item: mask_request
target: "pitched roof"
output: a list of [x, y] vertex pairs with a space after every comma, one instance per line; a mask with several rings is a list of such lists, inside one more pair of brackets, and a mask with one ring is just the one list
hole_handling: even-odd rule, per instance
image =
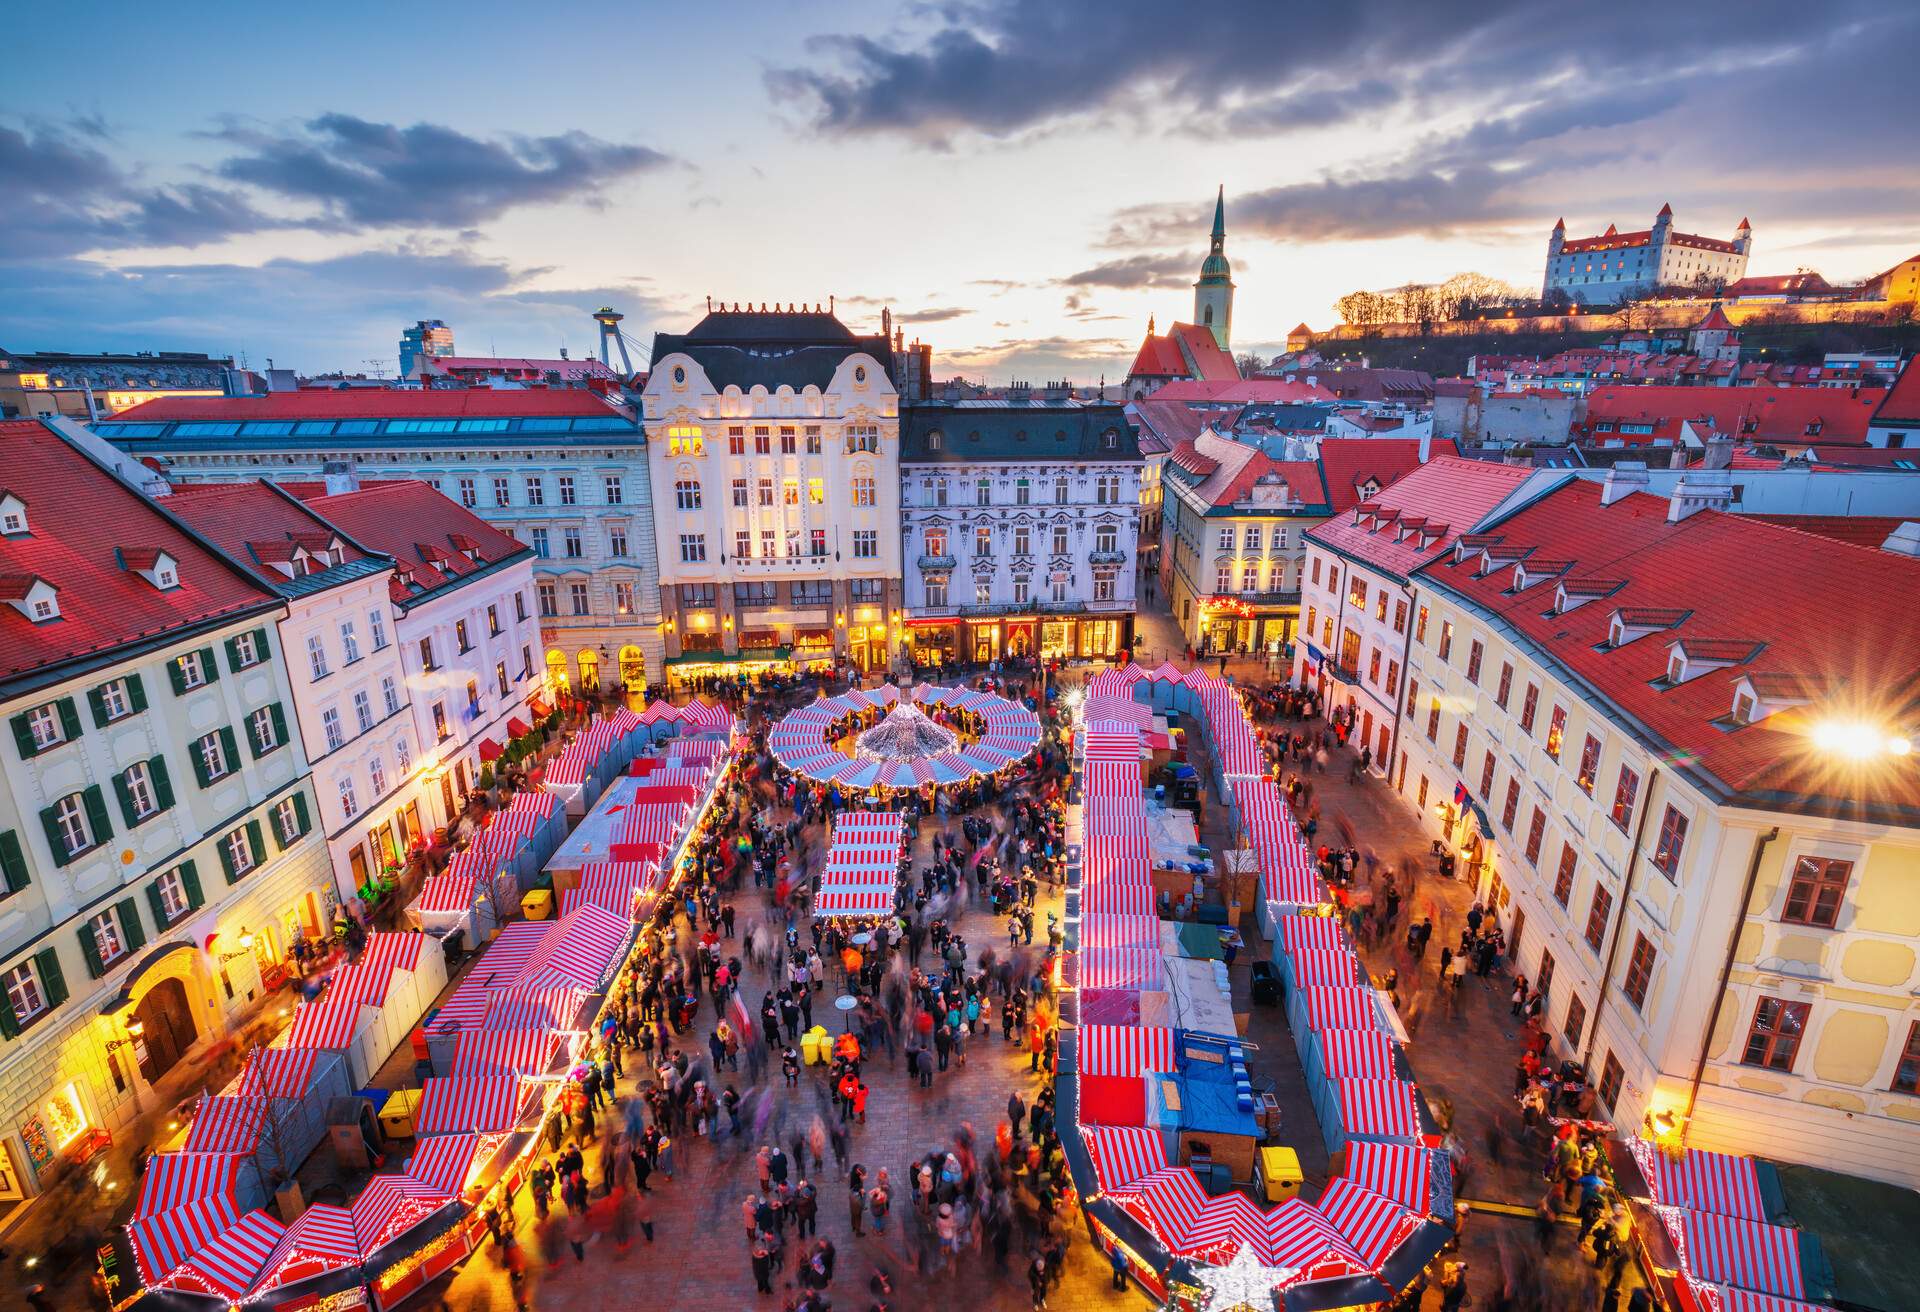
[[[0, 686], [32, 672], [54, 678], [69, 664], [110, 657], [119, 647], [164, 639], [168, 633], [242, 617], [279, 604], [278, 598], [197, 539], [149, 499], [121, 481], [38, 421], [0, 421], [0, 456], [6, 463], [7, 490], [27, 504], [29, 533], [0, 539], [0, 575], [44, 580], [58, 590], [59, 619], [36, 624], [10, 606], [0, 607]], [[163, 592], [120, 563], [123, 548], [166, 553], [177, 563], [178, 586]]]
[[419, 363], [429, 371], [448, 373], [555, 374], [565, 380], [601, 379], [617, 380], [619, 375], [598, 359], [592, 357], [551, 359], [529, 358], [447, 356], [420, 356]]
[[[1871, 716], [1892, 726], [1909, 725], [1920, 708], [1920, 669], [1883, 655], [1920, 646], [1920, 561], [1797, 531], [1752, 517], [1703, 510], [1669, 524], [1667, 499], [1638, 493], [1603, 507], [1601, 485], [1576, 479], [1491, 524], [1488, 532], [1509, 548], [1533, 547], [1534, 557], [1564, 557], [1571, 577], [1608, 580], [1617, 585], [1607, 597], [1558, 614], [1539, 588], [1512, 594], [1507, 571], [1480, 576], [1476, 564], [1444, 558], [1419, 570], [1422, 582], [1458, 595], [1516, 633], [1538, 654], [1612, 707], [1608, 718], [1638, 732], [1666, 762], [1733, 800], [1774, 809], [1874, 815], [1920, 825], [1910, 762], [1889, 765], [1884, 778], [1843, 769], [1809, 748], [1811, 716], [1783, 713], [1751, 725], [1731, 725], [1734, 683], [1744, 675], [1818, 675], [1835, 688], [1833, 703], [1813, 715]], [[1611, 647], [1606, 641], [1614, 609], [1687, 611], [1684, 621], [1651, 637]], [[1737, 663], [1718, 666], [1676, 686], [1665, 682], [1671, 643]]]
[[1393, 523], [1368, 526], [1357, 522], [1358, 507], [1311, 529], [1308, 537], [1382, 572], [1403, 579], [1419, 566], [1451, 549], [1455, 540], [1488, 515], [1527, 481], [1534, 471], [1530, 466], [1514, 466], [1442, 455], [1400, 476], [1365, 504], [1397, 515], [1398, 520], [1412, 519], [1442, 526], [1445, 535], [1424, 545], [1420, 534], [1403, 537]]
[[830, 312], [746, 310], [711, 310], [686, 334], [657, 333], [651, 353], [654, 370], [669, 354], [684, 354], [697, 363], [716, 387], [827, 388], [841, 364], [849, 355], [863, 352], [873, 357], [884, 372], [892, 369], [891, 341], [886, 335], [857, 336]]
[[1915, 367], [1919, 354], [1909, 360], [1892, 387], [1887, 391], [1872, 418], [1874, 425], [1920, 423], [1920, 368]]
[[245, 397], [162, 397], [129, 408], [113, 416], [112, 422], [232, 421], [373, 418], [491, 418], [533, 416], [600, 416], [617, 413], [593, 391], [581, 389], [537, 390], [356, 388], [281, 392]]
[[[1376, 438], [1352, 439], [1323, 439], [1318, 444], [1320, 464], [1327, 492], [1327, 504], [1335, 514], [1361, 503], [1365, 483], [1383, 489], [1420, 466], [1420, 442], [1416, 439]], [[1451, 439], [1435, 439], [1429, 443], [1429, 458], [1459, 454]]]
[[1335, 399], [1328, 390], [1302, 381], [1261, 377], [1242, 379], [1236, 378], [1226, 380], [1186, 380], [1169, 383], [1154, 393], [1154, 400], [1209, 404], [1251, 404]]
[[1127, 376], [1179, 378], [1186, 373], [1186, 362], [1170, 335], [1150, 333], [1144, 336]]
[[1143, 339], [1128, 376], [1161, 377], [1205, 381], [1231, 381], [1240, 379], [1238, 366], [1229, 353], [1220, 348], [1210, 329], [1192, 324], [1174, 323], [1165, 334], [1148, 333]]
[[1159, 450], [1169, 450], [1182, 442], [1191, 442], [1209, 422], [1221, 422], [1217, 415], [1195, 410], [1182, 403], [1160, 400], [1157, 394], [1140, 401], [1130, 403], [1127, 408], [1129, 415], [1137, 419], [1141, 430], [1140, 439], [1143, 452], [1149, 451], [1150, 442]]
[[[1677, 432], [1679, 421], [1691, 421], [1696, 428], [1707, 426], [1728, 437], [1761, 441], [1815, 437], [1827, 442], [1864, 442], [1868, 422], [1887, 393], [1883, 389], [1783, 387], [1730, 388], [1651, 385], [1627, 386], [1607, 385], [1595, 388], [1588, 397], [1587, 414], [1578, 430], [1592, 435], [1602, 423], [1668, 424]], [[1817, 434], [1807, 431], [1817, 422]], [[1656, 436], [1668, 436], [1656, 427]]]
[[[1263, 481], [1275, 480], [1286, 485], [1299, 513], [1336, 514], [1359, 503], [1368, 482], [1381, 489], [1418, 465], [1419, 441], [1399, 439], [1321, 439], [1317, 461], [1280, 461], [1267, 456], [1254, 444], [1236, 441], [1206, 430], [1195, 441], [1177, 446], [1171, 459], [1196, 477], [1194, 496], [1208, 508], [1227, 510], [1249, 497]], [[1452, 442], [1441, 439], [1431, 444], [1433, 454], [1457, 455]]]
[[175, 486], [168, 508], [256, 576], [279, 592], [296, 582], [272, 565], [294, 560], [302, 547], [318, 555], [335, 542], [342, 555], [336, 566], [372, 560], [382, 567], [388, 562], [370, 556], [288, 492], [262, 480], [234, 483], [186, 483]]
[[[394, 603], [405, 607], [501, 562], [531, 555], [531, 548], [485, 522], [423, 481], [407, 479], [365, 484], [354, 492], [305, 497], [307, 506], [324, 521], [339, 528], [363, 546], [393, 558], [397, 569], [391, 592]], [[453, 547], [452, 538], [458, 534], [477, 543], [479, 560], [470, 560]], [[409, 574], [415, 586], [409, 587], [405, 579]]]
[[[914, 405], [907, 410], [902, 429], [901, 462], [958, 463], [986, 460], [1037, 461], [1139, 461], [1140, 453], [1133, 429], [1120, 405], [1070, 402], [1066, 404], [971, 403]], [[1105, 446], [1108, 434], [1113, 435], [1114, 447]]]
[[1859, 546], [1878, 549], [1905, 521], [1920, 517], [1918, 512], [1915, 516], [1872, 516], [1777, 514], [1752, 514], [1753, 519]]
[[1738, 329], [1727, 317], [1720, 302], [1716, 301], [1703, 319], [1692, 327], [1692, 331], [1723, 331], [1734, 332]]

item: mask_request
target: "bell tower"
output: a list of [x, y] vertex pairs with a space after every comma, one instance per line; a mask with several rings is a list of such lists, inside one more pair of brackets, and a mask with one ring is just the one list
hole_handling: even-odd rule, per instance
[[1195, 284], [1194, 323], [1209, 329], [1222, 351], [1229, 351], [1234, 287], [1230, 264], [1224, 253], [1225, 228], [1224, 221], [1224, 186], [1217, 194], [1209, 254], [1203, 262], [1199, 278]]

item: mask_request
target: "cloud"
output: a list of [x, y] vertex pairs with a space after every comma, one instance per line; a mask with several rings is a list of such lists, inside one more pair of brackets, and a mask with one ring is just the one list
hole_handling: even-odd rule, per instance
[[579, 131], [537, 137], [515, 136], [487, 141], [438, 124], [420, 123], [404, 127], [331, 112], [312, 119], [298, 131], [279, 134], [232, 126], [218, 135], [241, 151], [218, 164], [218, 175], [292, 200], [313, 203], [327, 220], [343, 226], [461, 226], [489, 220], [519, 206], [570, 200], [599, 204], [609, 183], [667, 166], [669, 156], [645, 146], [609, 142]]
[[1112, 260], [1075, 272], [1057, 280], [1060, 285], [1075, 287], [1100, 287], [1132, 289], [1179, 286], [1190, 282], [1196, 270], [1195, 257], [1189, 252], [1182, 254], [1140, 254]]
[[1123, 376], [1133, 347], [1113, 337], [1077, 339], [1061, 336], [1011, 337], [995, 342], [942, 350], [936, 358], [935, 373], [944, 375], [956, 372], [976, 377], [988, 376], [1001, 381], [1012, 378], [1033, 382], [1062, 378], [1091, 383], [1103, 373], [1116, 382]]
[[972, 309], [965, 307], [931, 307], [915, 312], [899, 312], [894, 315], [895, 322], [905, 324], [928, 324], [949, 321], [973, 313]]

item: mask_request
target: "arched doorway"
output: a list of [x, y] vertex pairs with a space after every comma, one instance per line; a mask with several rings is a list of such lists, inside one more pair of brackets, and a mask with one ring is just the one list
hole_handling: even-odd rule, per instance
[[620, 677], [623, 682], [637, 689], [643, 689], [646, 681], [644, 656], [638, 646], [626, 645], [621, 648], [619, 653]]
[[140, 1065], [142, 1077], [150, 1084], [156, 1083], [172, 1068], [195, 1041], [197, 1034], [185, 988], [180, 978], [168, 978], [158, 982], [147, 992], [135, 1009], [135, 1017], [142, 1027], [140, 1037], [145, 1052]]
[[546, 656], [548, 688], [551, 693], [560, 694], [569, 690], [569, 681], [567, 660], [564, 654], [557, 650], [550, 650]]
[[590, 648], [582, 648], [577, 655], [581, 694], [590, 695], [598, 691], [599, 676], [598, 665], [599, 657], [597, 652]]

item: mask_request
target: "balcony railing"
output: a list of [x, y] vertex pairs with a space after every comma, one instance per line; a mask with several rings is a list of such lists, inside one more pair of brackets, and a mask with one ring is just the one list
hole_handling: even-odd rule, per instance
[[1095, 550], [1090, 553], [1089, 558], [1091, 564], [1098, 565], [1120, 565], [1125, 563], [1126, 557], [1124, 553], [1116, 550], [1111, 551]]
[[956, 557], [950, 554], [923, 554], [918, 559], [918, 566], [924, 571], [952, 571], [957, 565]]

